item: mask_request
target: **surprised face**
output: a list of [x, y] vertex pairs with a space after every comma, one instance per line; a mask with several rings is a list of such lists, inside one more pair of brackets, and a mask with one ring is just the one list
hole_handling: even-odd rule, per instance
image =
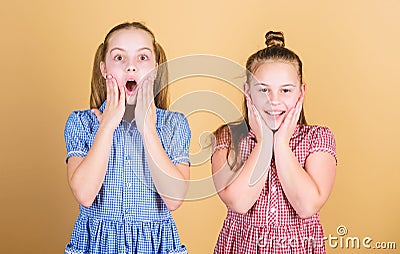
[[142, 85], [142, 80], [149, 75], [154, 75], [155, 68], [157, 65], [155, 59], [155, 54], [153, 46], [153, 38], [149, 33], [143, 30], [131, 28], [117, 31], [112, 34], [108, 42], [108, 47], [105, 58], [105, 61], [100, 63], [100, 66], [103, 76], [110, 75], [115, 78], [119, 86], [124, 86], [127, 104], [134, 105], [136, 104], [138, 86]]

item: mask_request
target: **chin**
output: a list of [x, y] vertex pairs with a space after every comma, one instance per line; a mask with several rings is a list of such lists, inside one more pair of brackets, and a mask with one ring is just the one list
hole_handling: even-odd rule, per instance
[[277, 131], [281, 125], [281, 123], [273, 122], [274, 123], [268, 122], [267, 121], [267, 126], [273, 131]]
[[131, 105], [135, 105], [137, 101], [137, 95], [135, 94], [130, 96], [126, 95], [127, 96], [126, 99], [126, 104]]

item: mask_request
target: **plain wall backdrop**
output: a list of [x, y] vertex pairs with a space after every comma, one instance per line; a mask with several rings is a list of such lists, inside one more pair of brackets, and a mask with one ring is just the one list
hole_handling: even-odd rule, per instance
[[[321, 212], [321, 218], [326, 234], [344, 240], [348, 237], [372, 238], [371, 246], [378, 242], [397, 242], [397, 252], [400, 248], [400, 203], [399, 128], [400, 84], [399, 80], [400, 38], [400, 0], [274, 1], [210, 1], [180, 1], [176, 0], [160, 1], [43, 1], [3, 1], [0, 11], [1, 39], [0, 83], [1, 87], [0, 112], [1, 121], [0, 184], [0, 253], [61, 253], [69, 239], [79, 209], [67, 185], [63, 130], [68, 115], [74, 110], [89, 108], [90, 81], [94, 52], [106, 34], [114, 25], [127, 21], [143, 21], [155, 33], [157, 41], [163, 46], [169, 59], [195, 54], [208, 54], [221, 56], [243, 65], [250, 54], [264, 47], [264, 34], [270, 30], [284, 31], [286, 39], [286, 46], [298, 53], [304, 63], [304, 79], [307, 84], [305, 111], [309, 123], [329, 126], [336, 137], [338, 159], [337, 176], [333, 192]], [[190, 253], [211, 253], [226, 214], [226, 208], [216, 194], [199, 200], [187, 201], [173, 214], [183, 243], [188, 247]], [[241, 95], [226, 82], [204, 77], [183, 79], [171, 85], [171, 102], [188, 93], [198, 90], [212, 90], [224, 94], [240, 107]], [[201, 133], [215, 130], [222, 121], [216, 117], [200, 111], [188, 117], [193, 134], [191, 152], [199, 151], [198, 139]], [[332, 247], [327, 242], [327, 253], [397, 253], [393, 250], [367, 249], [361, 245], [359, 249], [346, 248], [345, 244]], [[192, 180], [210, 176], [210, 162], [192, 167]], [[348, 229], [348, 234], [340, 238], [336, 229], [342, 225]]]

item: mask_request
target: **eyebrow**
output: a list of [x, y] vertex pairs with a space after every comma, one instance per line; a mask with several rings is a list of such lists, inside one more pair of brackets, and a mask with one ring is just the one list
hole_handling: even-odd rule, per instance
[[[116, 47], [112, 49], [111, 48], [110, 53], [114, 51], [115, 50], [125, 51], [123, 52], [127, 51], [126, 50], [122, 48]], [[147, 50], [151, 52], [153, 51], [149, 48], [147, 47], [143, 47], [141, 48], [140, 48], [136, 51], [140, 51]]]
[[[268, 86], [269, 88], [270, 85], [264, 83], [258, 82], [260, 83], [255, 83], [254, 86], [260, 85], [261, 86]], [[284, 84], [279, 87], [283, 87], [288, 86], [294, 87], [297, 85], [292, 84], [288, 83], [290, 84]]]

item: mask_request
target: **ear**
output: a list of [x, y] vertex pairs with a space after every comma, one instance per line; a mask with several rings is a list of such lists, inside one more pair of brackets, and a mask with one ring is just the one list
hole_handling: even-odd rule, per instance
[[306, 90], [306, 85], [307, 84], [303, 83], [300, 88], [301, 90], [302, 95], [305, 96]]
[[246, 81], [243, 85], [243, 92], [248, 95], [250, 94], [250, 86]]
[[100, 69], [103, 77], [106, 77], [107, 73], [106, 69], [105, 64], [102, 60], [100, 63]]

